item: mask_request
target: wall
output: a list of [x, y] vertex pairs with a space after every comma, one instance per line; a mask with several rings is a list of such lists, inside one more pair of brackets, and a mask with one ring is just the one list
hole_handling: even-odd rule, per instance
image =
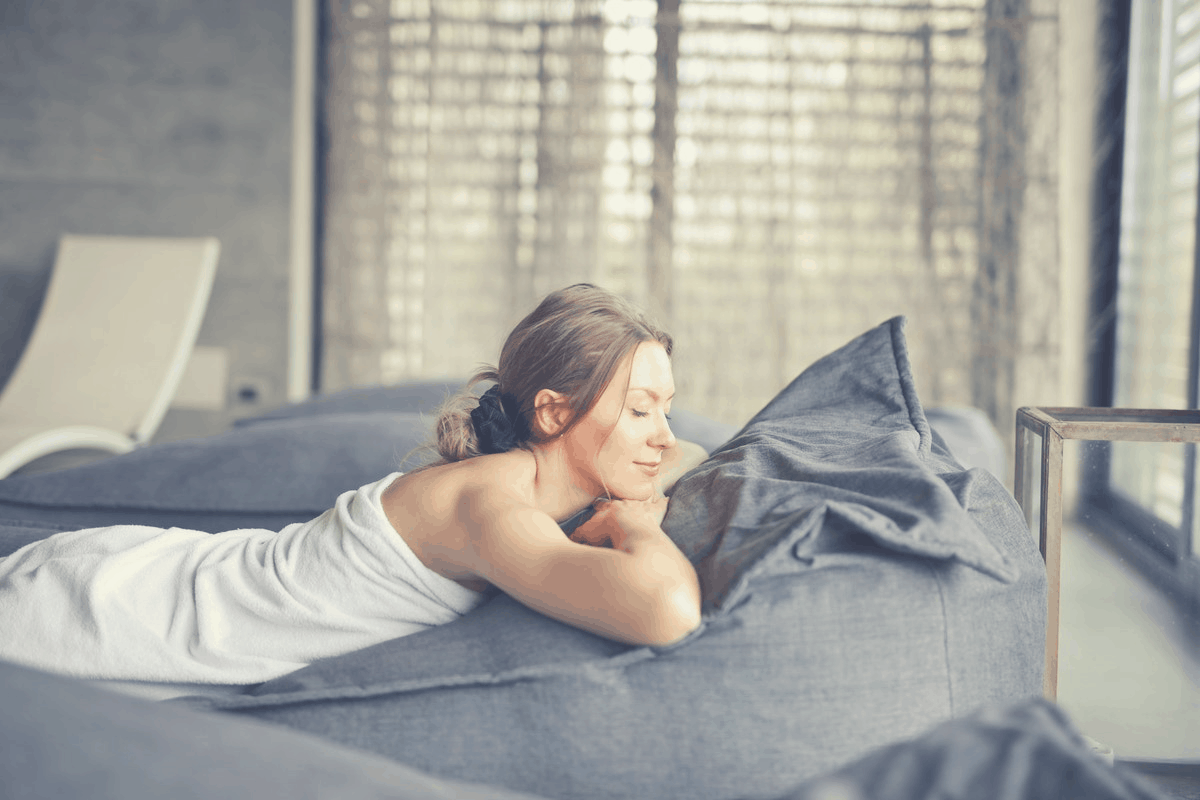
[[[1089, 310], [1091, 291], [1091, 275], [1093, 188], [1096, 165], [1095, 135], [1098, 83], [1097, 37], [1100, 10], [1095, 0], [1060, 0], [1060, 62], [1059, 197], [1058, 210], [1060, 218], [1059, 239], [1060, 276], [1059, 319], [1062, 353], [1057, 397], [1038, 398], [1035, 404], [1049, 406], [1088, 406]], [[1063, 502], [1064, 508], [1074, 508], [1079, 484], [1078, 473], [1082, 466], [1076, 450], [1068, 448]]]
[[1059, 198], [1061, 279], [1060, 312], [1063, 345], [1059, 395], [1043, 405], [1081, 406], [1087, 404], [1087, 367], [1088, 349], [1086, 340], [1089, 285], [1093, 175], [1095, 168], [1094, 130], [1097, 111], [1097, 35], [1098, 13], [1096, 0], [1061, 0], [1060, 72], [1061, 76], [1059, 148], [1060, 168]]
[[48, 281], [56, 244], [61, 233], [186, 236], [215, 234], [222, 244], [217, 281], [198, 343], [227, 384], [221, 409], [171, 409], [160, 431], [159, 440], [222, 430], [232, 418], [283, 402], [287, 391], [289, 214], [292, 122], [293, 0], [105, 0], [91, 4], [61, 0], [0, 0], [0, 384], [10, 375], [31, 330]]

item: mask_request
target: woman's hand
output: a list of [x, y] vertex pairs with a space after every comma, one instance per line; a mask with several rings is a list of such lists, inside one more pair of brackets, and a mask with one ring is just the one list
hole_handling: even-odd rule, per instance
[[661, 532], [661, 524], [666, 512], [668, 499], [661, 496], [646, 500], [614, 500], [600, 499], [593, 504], [595, 514], [571, 534], [570, 539], [581, 544], [618, 549], [625, 549], [626, 540], [641, 533]]

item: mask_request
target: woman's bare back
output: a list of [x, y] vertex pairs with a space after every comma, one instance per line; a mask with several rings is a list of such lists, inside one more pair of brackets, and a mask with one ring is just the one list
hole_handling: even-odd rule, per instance
[[423, 564], [439, 574], [476, 591], [484, 591], [491, 586], [468, 565], [468, 557], [474, 550], [471, 538], [478, 529], [463, 518], [463, 493], [482, 489], [510, 494], [516, 502], [530, 502], [536, 467], [533, 457], [523, 449], [441, 465], [400, 476], [383, 494], [382, 501], [386, 517]]

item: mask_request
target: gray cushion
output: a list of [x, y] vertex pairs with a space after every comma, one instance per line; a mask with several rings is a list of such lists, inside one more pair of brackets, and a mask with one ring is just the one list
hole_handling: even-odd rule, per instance
[[246, 419], [239, 420], [235, 424], [242, 427], [268, 422], [334, 414], [389, 413], [432, 413], [446, 400], [462, 388], [464, 382], [430, 380], [407, 382], [395, 385], [355, 388], [317, 396], [305, 401], [283, 406]]
[[934, 432], [942, 438], [945, 445], [960, 464], [986, 469], [999, 478], [1003, 479], [1012, 474], [1002, 438], [985, 412], [980, 409], [966, 406], [942, 406], [925, 410], [927, 419]]
[[899, 318], [868, 332], [804, 372], [705, 464], [685, 477], [674, 494], [663, 526], [697, 564], [704, 588], [703, 628], [675, 647], [629, 648], [550, 620], [501, 595], [455, 623], [314, 665], [239, 696], [192, 702], [320, 734], [335, 741], [387, 755], [431, 773], [563, 798], [719, 798], [776, 795], [877, 745], [918, 734], [931, 725], [990, 703], [1037, 695], [1041, 688], [1046, 587], [1043, 565], [1013, 499], [989, 472], [962, 468], [929, 429], [913, 384]]
[[808, 783], [787, 795], [788, 800], [829, 800], [833, 798], [853, 798], [857, 800], [926, 800], [930, 798], [959, 798], [977, 800], [1169, 800], [1162, 792], [1124, 765], [1110, 766], [1093, 753], [1061, 709], [1039, 698], [1012, 705], [988, 707], [966, 718], [945, 723], [918, 738], [887, 746]]
[[86, 797], [90, 800], [260, 800], [264, 798], [307, 798], [431, 800], [537, 800], [527, 795], [439, 779], [370, 754], [355, 752], [309, 736], [253, 722], [196, 713], [127, 697], [0, 661], [0, 795], [8, 800]]
[[[308, 521], [333, 505], [338, 495], [400, 469], [405, 456], [422, 443], [428, 429], [421, 414], [376, 412], [320, 415], [270, 421], [214, 436], [151, 446], [128, 454], [66, 470], [0, 480], [0, 520], [29, 521], [65, 529], [121, 524], [142, 524], [163, 527], [173, 526], [213, 532], [249, 527], [277, 530], [292, 522]], [[0, 556], [12, 551], [11, 540], [0, 526]]]

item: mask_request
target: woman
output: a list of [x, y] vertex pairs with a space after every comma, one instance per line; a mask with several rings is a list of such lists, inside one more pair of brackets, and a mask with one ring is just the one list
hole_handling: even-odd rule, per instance
[[[474, 379], [498, 381], [468, 414], [461, 406], [444, 411], [438, 425], [438, 449], [446, 463], [398, 478], [382, 496], [388, 519], [422, 561], [440, 574], [478, 591], [491, 584], [546, 615], [627, 643], [664, 645], [680, 639], [699, 623], [699, 589], [693, 567], [659, 527], [667, 506], [661, 491], [704, 456], [697, 446], [677, 443], [667, 422], [674, 391], [670, 360], [671, 338], [618, 296], [582, 283], [549, 295], [507, 338], [497, 370], [482, 370]], [[567, 539], [558, 525], [598, 499], [595, 515]]]
[[[122, 526], [57, 534], [0, 560], [0, 658], [81, 677], [142, 682], [246, 684], [268, 680], [317, 660], [449, 622], [478, 605], [492, 586], [551, 617], [627, 643], [661, 645], [679, 640], [699, 623], [699, 587], [693, 567], [659, 527], [667, 504], [661, 494], [679, 474], [703, 458], [702, 449], [675, 441], [667, 421], [674, 390], [669, 358], [672, 340], [623, 299], [596, 287], [580, 283], [549, 295], [507, 338], [497, 370], [485, 369], [474, 378], [497, 381], [480, 399], [466, 392], [447, 405], [436, 426], [440, 463], [347, 492], [320, 518], [277, 531], [237, 530], [215, 536], [195, 531]], [[567, 538], [558, 524], [595, 503], [595, 515]]]

